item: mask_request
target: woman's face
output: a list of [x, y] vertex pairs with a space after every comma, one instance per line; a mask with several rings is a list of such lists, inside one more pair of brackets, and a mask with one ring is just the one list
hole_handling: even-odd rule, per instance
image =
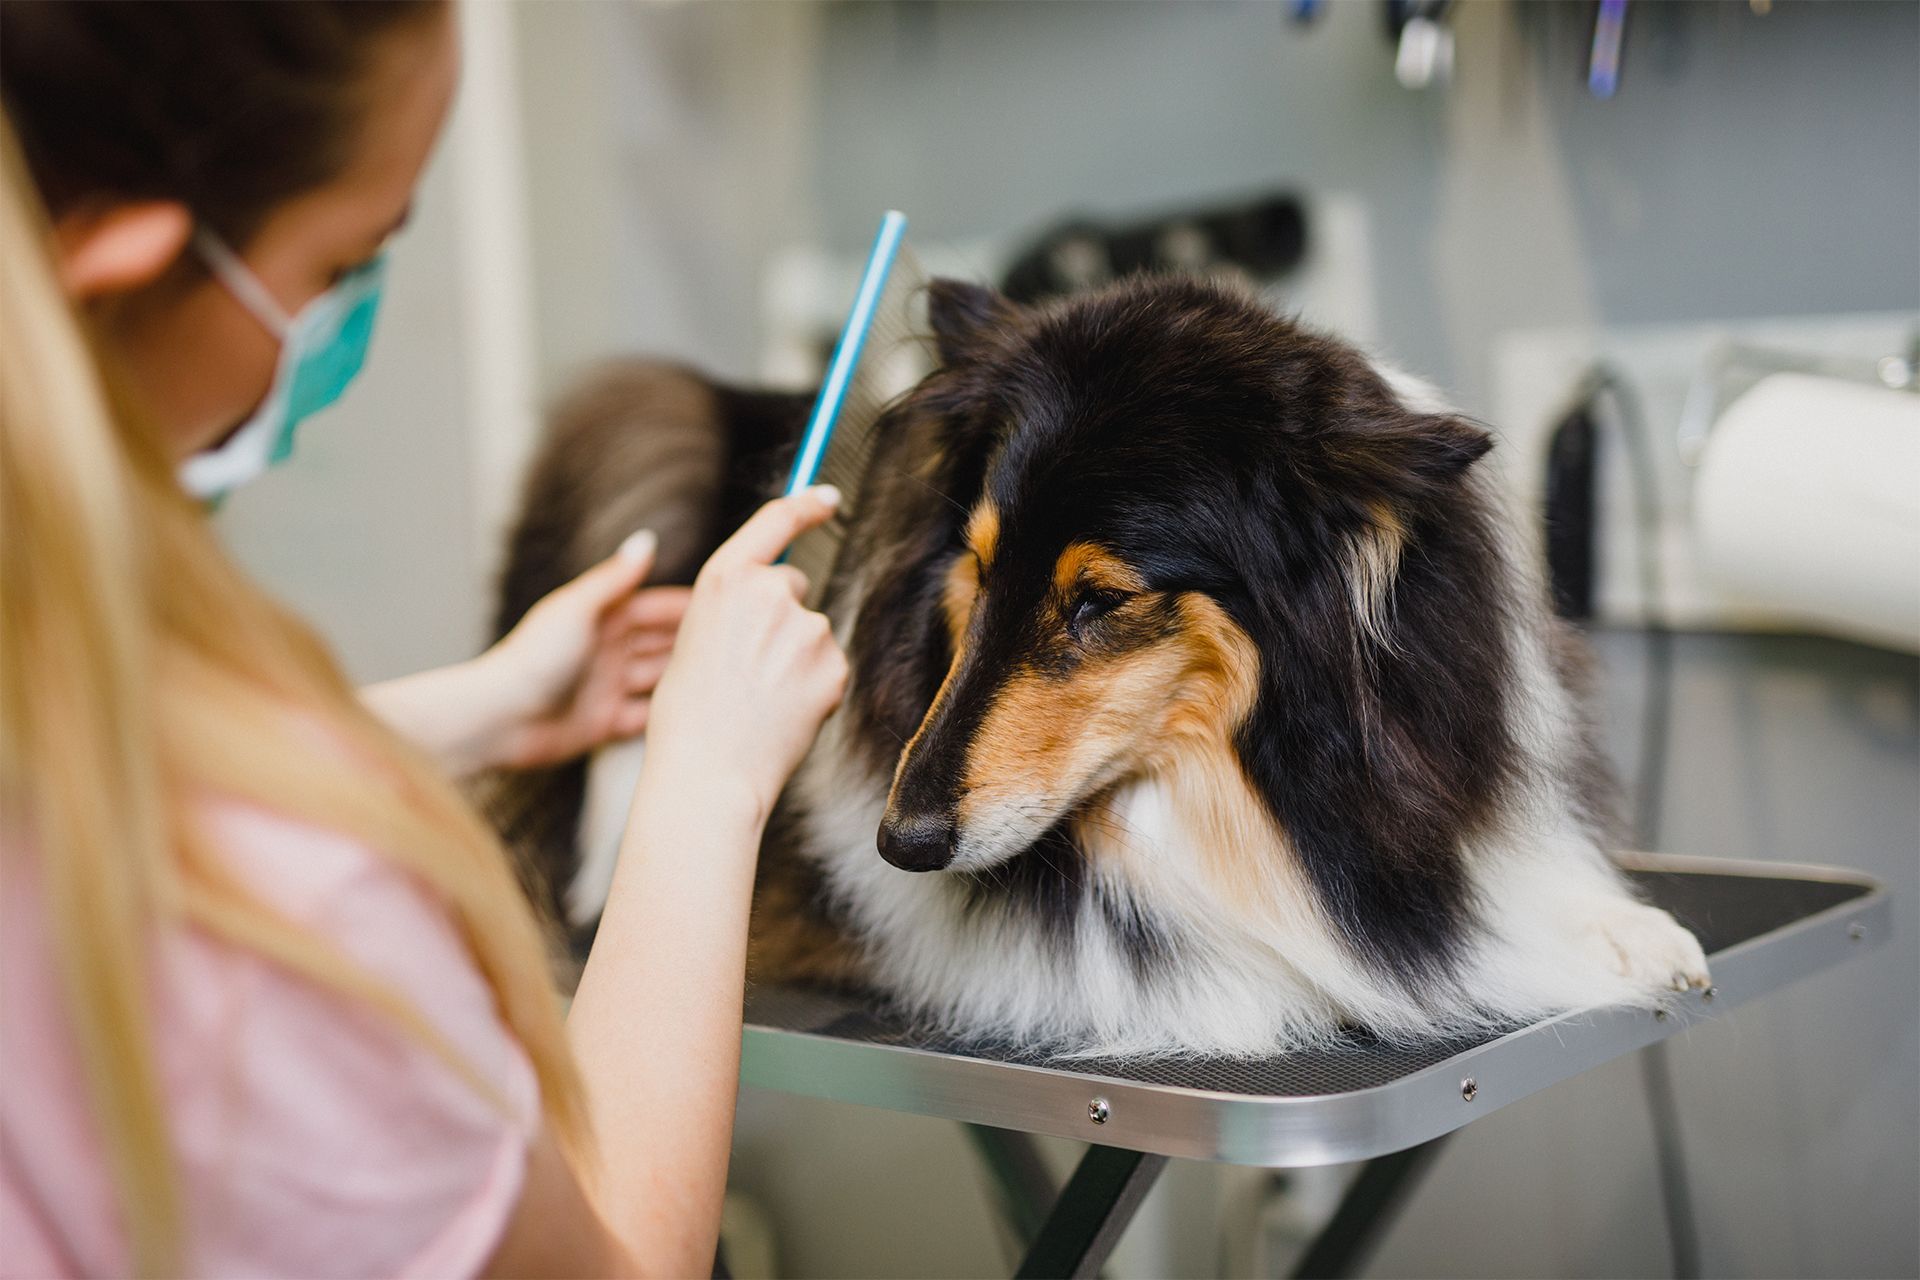
[[[350, 145], [348, 166], [330, 184], [292, 199], [271, 213], [251, 241], [237, 250], [288, 315], [293, 315], [347, 271], [373, 256], [407, 217], [415, 186], [444, 122], [458, 79], [458, 44], [449, 5], [440, 13], [390, 33], [379, 47], [364, 87], [361, 136]], [[80, 297], [94, 309], [106, 341], [163, 432], [168, 450], [180, 459], [221, 442], [253, 412], [268, 392], [279, 359], [279, 341], [213, 277], [200, 273], [187, 288], [145, 287]], [[156, 279], [180, 252], [193, 252], [184, 241], [155, 268]]]

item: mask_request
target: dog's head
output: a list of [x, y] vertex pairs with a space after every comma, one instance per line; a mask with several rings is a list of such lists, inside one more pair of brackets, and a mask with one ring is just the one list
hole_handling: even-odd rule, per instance
[[852, 639], [855, 713], [893, 782], [877, 843], [886, 860], [907, 870], [984, 870], [1030, 849], [1120, 785], [1208, 747], [1237, 767], [1292, 839], [1312, 838], [1329, 807], [1350, 806], [1372, 844], [1407, 834], [1366, 814], [1373, 788], [1400, 785], [1435, 820], [1459, 815], [1479, 791], [1461, 773], [1470, 734], [1497, 748], [1497, 689], [1411, 690], [1445, 665], [1448, 642], [1473, 651], [1457, 664], [1469, 680], [1500, 643], [1493, 616], [1502, 610], [1478, 508], [1462, 502], [1464, 473], [1489, 448], [1486, 434], [1456, 417], [1411, 410], [1356, 351], [1276, 317], [1247, 296], [1192, 282], [1148, 280], [1029, 312], [980, 288], [937, 282], [929, 305], [942, 365], [885, 423], [852, 560], [867, 574]]

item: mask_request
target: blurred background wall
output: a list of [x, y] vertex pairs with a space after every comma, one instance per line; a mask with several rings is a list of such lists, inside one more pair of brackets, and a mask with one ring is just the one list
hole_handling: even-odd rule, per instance
[[[456, 122], [393, 263], [390, 299], [366, 379], [340, 408], [303, 429], [299, 462], [235, 498], [220, 519], [247, 562], [328, 631], [356, 676], [369, 680], [468, 655], [481, 643], [514, 469], [542, 403], [595, 358], [645, 350], [746, 379], [768, 368], [770, 274], [795, 251], [859, 252], [883, 207], [908, 210], [917, 242], [1003, 249], [1072, 213], [1113, 219], [1278, 189], [1354, 211], [1357, 241], [1338, 305], [1384, 353], [1436, 380], [1519, 444], [1547, 406], [1511, 387], [1497, 354], [1517, 333], [1577, 332], [1597, 351], [1653, 322], [1703, 337], [1738, 322], [1783, 320], [1813, 335], [1834, 316], [1897, 329], [1920, 310], [1920, 10], [1908, 2], [1632, 5], [1618, 96], [1596, 101], [1583, 86], [1593, 5], [1484, 1], [1454, 6], [1458, 61], [1449, 86], [1403, 90], [1372, 0], [1332, 3], [1306, 28], [1273, 3], [509, 3], [467, 5], [468, 73]], [[1690, 853], [1846, 864], [1878, 874], [1895, 891], [1899, 936], [1872, 956], [1694, 1032], [1673, 1048], [1707, 1274], [1916, 1275], [1920, 1170], [1920, 681], [1913, 658], [1832, 640], [1707, 634], [1682, 637], [1660, 845]], [[1380, 1275], [1663, 1275], [1668, 1263], [1639, 1070], [1621, 1061], [1486, 1118], [1455, 1140], [1373, 1264]], [[951, 1125], [768, 1097], [745, 1098], [735, 1177], [769, 1212], [789, 1275], [975, 1275], [1005, 1269], [972, 1156]], [[1256, 1175], [1187, 1165], [1166, 1178], [1114, 1262], [1115, 1275], [1223, 1275], [1220, 1223], [1243, 1232], [1266, 1185]], [[1600, 632], [1613, 745], [1630, 775], [1640, 716], [1642, 639], [1623, 627]]]

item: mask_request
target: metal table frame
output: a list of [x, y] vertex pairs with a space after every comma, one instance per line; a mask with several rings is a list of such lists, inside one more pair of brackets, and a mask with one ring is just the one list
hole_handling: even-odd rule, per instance
[[[1170, 1156], [1280, 1169], [1370, 1160], [1301, 1266], [1302, 1275], [1349, 1274], [1445, 1135], [1470, 1121], [1601, 1063], [1645, 1047], [1878, 944], [1891, 929], [1886, 892], [1870, 878], [1834, 868], [1667, 856], [1626, 859], [1628, 869], [1659, 874], [1796, 881], [1853, 889], [1851, 896], [1719, 949], [1710, 955], [1715, 987], [1661, 1010], [1627, 1007], [1570, 1013], [1518, 1029], [1372, 1087], [1311, 1095], [1263, 1095], [1119, 1078], [1063, 1064], [1037, 1064], [760, 1022], [750, 1000], [741, 1061], [743, 1086], [965, 1121], [1000, 1186], [1009, 1220], [1029, 1248], [1018, 1275], [1094, 1275]], [[1058, 1195], [1025, 1137], [1029, 1133], [1074, 1138], [1094, 1144]]]

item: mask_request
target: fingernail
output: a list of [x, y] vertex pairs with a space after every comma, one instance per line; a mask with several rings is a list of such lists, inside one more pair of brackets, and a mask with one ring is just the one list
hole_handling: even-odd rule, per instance
[[617, 554], [631, 563], [641, 564], [650, 562], [656, 552], [658, 544], [658, 535], [650, 529], [641, 529], [629, 535], [618, 547]]
[[843, 498], [839, 487], [829, 484], [813, 485], [810, 491], [817, 500], [830, 508], [837, 508]]

